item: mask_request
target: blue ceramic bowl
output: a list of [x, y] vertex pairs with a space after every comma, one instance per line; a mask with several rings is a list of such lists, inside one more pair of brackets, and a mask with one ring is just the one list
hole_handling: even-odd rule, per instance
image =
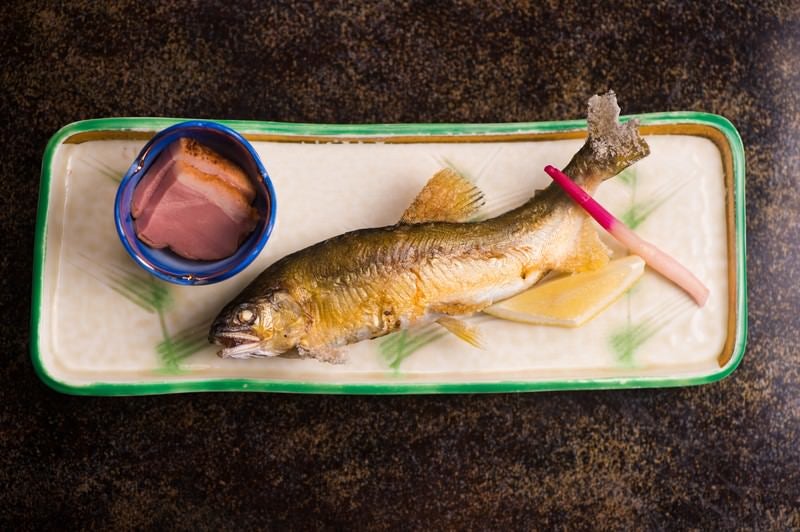
[[[274, 225], [276, 214], [276, 200], [273, 185], [257, 154], [249, 142], [233, 129], [218, 123], [203, 121], [190, 121], [177, 124], [160, 132], [149, 141], [134, 161], [122, 179], [116, 196], [114, 212], [117, 231], [125, 249], [141, 267], [157, 277], [173, 283], [185, 285], [198, 285], [215, 283], [231, 277], [241, 271], [255, 259], [266, 244]], [[164, 149], [182, 137], [192, 138], [214, 150], [240, 166], [253, 181], [257, 191], [254, 206], [259, 214], [259, 222], [253, 231], [232, 256], [216, 261], [202, 261], [183, 258], [167, 249], [153, 249], [137, 238], [131, 214], [131, 204], [135, 188]]]

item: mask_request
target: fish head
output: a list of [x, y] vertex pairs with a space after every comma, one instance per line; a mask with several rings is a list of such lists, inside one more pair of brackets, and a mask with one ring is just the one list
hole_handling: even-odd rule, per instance
[[306, 328], [306, 317], [299, 304], [286, 290], [276, 290], [259, 297], [234, 301], [223, 309], [212, 324], [209, 335], [209, 342], [223, 347], [217, 352], [221, 358], [244, 358], [277, 356], [295, 347], [305, 332]]

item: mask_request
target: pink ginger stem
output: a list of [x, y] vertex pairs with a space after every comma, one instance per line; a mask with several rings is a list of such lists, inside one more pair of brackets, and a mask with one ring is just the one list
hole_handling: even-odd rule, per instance
[[549, 164], [544, 170], [557, 183], [562, 187], [567, 194], [617, 240], [633, 253], [641, 257], [652, 268], [684, 290], [702, 307], [708, 299], [709, 291], [707, 287], [688, 270], [673, 258], [650, 243], [642, 239], [622, 222], [616, 218], [596, 201], [585, 191], [577, 185], [565, 174]]

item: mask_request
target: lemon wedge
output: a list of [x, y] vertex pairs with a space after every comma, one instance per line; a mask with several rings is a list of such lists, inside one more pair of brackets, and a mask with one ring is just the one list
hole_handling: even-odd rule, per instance
[[597, 270], [566, 276], [538, 285], [522, 293], [484, 309], [485, 313], [499, 318], [532, 324], [568, 327], [577, 327], [582, 325], [605, 309], [624, 294], [644, 273], [645, 261], [634, 254], [627, 257], [611, 261], [604, 267]]

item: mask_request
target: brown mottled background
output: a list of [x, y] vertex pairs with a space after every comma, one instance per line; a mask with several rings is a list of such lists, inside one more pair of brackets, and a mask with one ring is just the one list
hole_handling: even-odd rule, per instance
[[[800, 526], [799, 228], [800, 114], [800, 11], [799, 2], [648, 2], [643, 9], [623, 1], [604, 11], [585, 2], [293, 2], [185, 0], [158, 4], [136, 0], [82, 1], [6, 1], [0, 11], [0, 96], [2, 163], [0, 170], [3, 353], [0, 357], [0, 529], [395, 528], [729, 528], [786, 529]], [[697, 388], [482, 396], [338, 397], [230, 393], [130, 398], [80, 398], [56, 394], [37, 380], [29, 360], [29, 311], [33, 238], [39, 168], [46, 140], [60, 127], [75, 120], [108, 116], [174, 116], [317, 122], [462, 122], [551, 120], [581, 117], [587, 95], [614, 88], [626, 113], [696, 109], [726, 115], [740, 130], [747, 152], [747, 222], [750, 319], [748, 350], [739, 370], [720, 383]]]

